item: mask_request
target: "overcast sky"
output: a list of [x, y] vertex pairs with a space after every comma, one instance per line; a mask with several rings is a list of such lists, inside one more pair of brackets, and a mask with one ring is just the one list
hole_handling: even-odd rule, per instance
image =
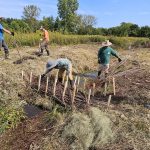
[[[150, 0], [78, 0], [79, 4], [78, 14], [94, 15], [97, 19], [97, 27], [111, 27], [120, 25], [121, 22], [129, 22], [137, 24], [140, 26], [150, 25]], [[52, 16], [56, 17], [57, 15], [57, 0], [5, 0], [0, 0], [0, 16], [6, 17], [17, 18], [21, 18], [23, 10], [24, 5], [32, 5], [30, 4], [37, 5], [41, 10], [41, 14], [39, 19], [40, 19], [44, 16]]]

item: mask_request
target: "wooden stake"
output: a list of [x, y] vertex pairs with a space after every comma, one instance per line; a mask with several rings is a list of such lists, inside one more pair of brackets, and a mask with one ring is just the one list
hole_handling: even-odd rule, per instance
[[65, 69], [63, 76], [62, 83], [63, 85], [65, 80], [66, 74], [66, 70]]
[[104, 96], [106, 96], [107, 92], [107, 82], [105, 82], [104, 87]]
[[64, 99], [66, 91], [68, 84], [68, 77], [67, 75], [67, 80], [66, 78], [64, 89], [62, 97], [63, 103], [64, 101]]
[[45, 95], [45, 97], [48, 91], [48, 89], [49, 77], [47, 77], [46, 82]]
[[77, 81], [77, 76], [76, 76], [74, 81], [74, 85], [72, 86], [75, 86]]
[[41, 75], [39, 76], [38, 85], [38, 92], [40, 90], [41, 80]]
[[86, 83], [86, 78], [84, 78], [83, 88], [85, 91]]
[[77, 86], [77, 92], [78, 92], [80, 81], [80, 77], [78, 77]]
[[22, 71], [22, 81], [24, 78], [24, 71]]
[[58, 78], [58, 70], [55, 77], [53, 92], [53, 96], [55, 96], [56, 88], [56, 86]]
[[72, 102], [72, 106], [74, 104], [76, 93], [76, 85], [74, 85], [73, 91]]
[[29, 83], [31, 87], [32, 80], [32, 77], [33, 75], [31, 71], [30, 76]]
[[88, 106], [90, 103], [91, 93], [91, 89], [89, 89], [87, 102]]
[[95, 83], [93, 83], [93, 85], [92, 96], [94, 96], [95, 92]]
[[115, 78], [113, 76], [113, 91], [114, 95], [116, 95], [115, 82]]
[[107, 107], [111, 106], [110, 105], [111, 100], [112, 96], [113, 95], [109, 95], [108, 100]]

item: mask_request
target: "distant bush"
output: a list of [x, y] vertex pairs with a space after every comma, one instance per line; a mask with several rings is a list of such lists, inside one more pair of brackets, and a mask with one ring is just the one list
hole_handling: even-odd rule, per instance
[[[58, 32], [50, 32], [50, 44], [66, 45], [73, 44], [83, 44], [95, 42], [101, 42], [107, 39], [108, 39], [116, 46], [114, 47], [125, 49], [129, 49], [130, 47], [134, 48], [145, 48], [150, 46], [150, 42], [149, 38], [141, 38], [123, 37], [106, 36], [94, 35], [65, 35]], [[18, 46], [37, 46], [41, 37], [40, 36], [40, 32], [36, 32], [38, 33], [16, 33], [14, 38], [8, 35], [6, 35], [6, 40], [10, 48], [11, 47], [15, 47], [14, 41], [17, 41]]]

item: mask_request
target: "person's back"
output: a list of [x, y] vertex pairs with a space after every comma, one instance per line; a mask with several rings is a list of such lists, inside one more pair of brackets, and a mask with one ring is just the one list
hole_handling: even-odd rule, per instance
[[110, 57], [111, 53], [111, 48], [109, 47], [103, 47], [99, 49], [98, 56], [100, 59], [101, 64], [109, 64]]
[[60, 58], [56, 60], [57, 64], [57, 68], [61, 68], [62, 67], [68, 70], [71, 63], [67, 58]]
[[49, 35], [48, 31], [44, 29], [44, 37], [47, 42], [49, 42]]

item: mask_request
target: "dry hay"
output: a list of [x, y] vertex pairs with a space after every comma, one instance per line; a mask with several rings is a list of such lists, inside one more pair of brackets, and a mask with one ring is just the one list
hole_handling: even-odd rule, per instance
[[101, 111], [97, 108], [92, 108], [88, 110], [88, 115], [83, 113], [75, 113], [71, 116], [70, 121], [66, 124], [62, 133], [62, 137], [66, 142], [69, 146], [71, 150], [78, 149], [83, 150], [87, 150], [91, 147], [95, 148], [93, 147], [100, 145], [102, 145], [101, 146], [105, 144], [113, 138], [113, 134], [111, 128], [111, 122], [109, 118]]

